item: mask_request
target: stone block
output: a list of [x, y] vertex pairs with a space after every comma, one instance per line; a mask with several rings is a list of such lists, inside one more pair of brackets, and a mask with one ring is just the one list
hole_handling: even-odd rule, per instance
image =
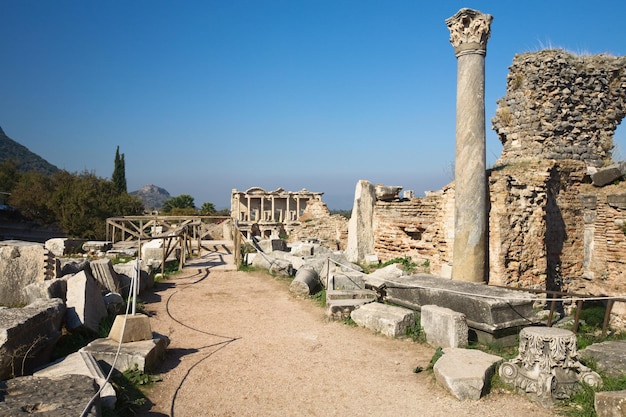
[[149, 317], [142, 314], [137, 314], [133, 315], [117, 315], [108, 336], [112, 340], [124, 343], [137, 341], [148, 340], [152, 339], [152, 332]]
[[[113, 265], [113, 269], [118, 275], [120, 282], [120, 293], [125, 296], [128, 296], [132, 278], [136, 273], [136, 261], [132, 261], [127, 263]], [[139, 292], [140, 294], [146, 290], [154, 286], [154, 275], [147, 270], [147, 268], [143, 262], [141, 262], [139, 272]]]
[[624, 163], [620, 162], [603, 168], [599, 168], [598, 171], [591, 175], [592, 183], [595, 186], [601, 187], [610, 184], [619, 179], [624, 175]]
[[387, 294], [386, 299], [392, 303], [419, 311], [423, 305], [435, 305], [448, 308], [465, 315], [469, 329], [469, 339], [484, 343], [499, 341], [506, 346], [514, 346], [517, 342], [517, 335], [521, 327], [530, 325], [536, 322], [533, 306], [533, 301], [535, 297], [531, 294], [472, 282], [450, 280], [426, 274], [399, 277], [386, 283]]
[[362, 305], [376, 301], [377, 294], [370, 290], [339, 291], [333, 290], [327, 290], [326, 295], [326, 317], [330, 320], [341, 320], [349, 318], [352, 311]]
[[449, 347], [456, 348], [465, 348], [468, 344], [468, 337], [469, 331], [464, 314], [456, 312], [450, 309], [433, 305], [426, 305], [421, 307], [421, 326], [426, 335], [426, 341], [432, 346], [445, 348]]
[[77, 273], [86, 269], [89, 270], [89, 263], [88, 259], [84, 258], [55, 258], [56, 267], [55, 276], [58, 278], [63, 277], [67, 275], [72, 275]]
[[35, 302], [38, 299], [50, 299], [57, 298], [66, 301], [67, 285], [67, 280], [57, 278], [41, 282], [37, 282], [30, 284], [23, 288], [23, 292], [24, 298], [28, 304]]
[[359, 272], [353, 271], [355, 272], [334, 272], [330, 277], [329, 284], [329, 288], [337, 290], [359, 290], [365, 288], [364, 274]]
[[26, 372], [49, 361], [52, 349], [61, 334], [60, 330], [65, 311], [65, 306], [61, 299], [44, 300], [40, 299], [22, 308], [0, 308], [0, 380], [8, 379], [14, 372], [21, 376], [22, 364]]
[[436, 362], [433, 369], [436, 381], [450, 392], [458, 399], [462, 401], [467, 400], [478, 400], [488, 392], [490, 379], [493, 374], [498, 363], [502, 361], [501, 357], [483, 352], [479, 350], [475, 350], [455, 348], [444, 348], [444, 353]]
[[85, 242], [85, 239], [58, 238], [53, 238], [47, 240], [44, 244], [45, 248], [51, 252], [57, 257], [61, 257], [72, 254], [78, 253], [82, 251], [82, 246]]
[[578, 352], [578, 356], [582, 359], [596, 363], [597, 370], [613, 377], [619, 377], [626, 374], [626, 357], [623, 352], [626, 352], [626, 340], [617, 340], [615, 341], [607, 341], [593, 344]]
[[622, 209], [626, 209], [626, 194], [614, 194], [610, 195], [607, 195], [607, 204], [612, 207], [615, 208]]
[[580, 203], [583, 208], [593, 210], [597, 208], [597, 196], [593, 194], [588, 194], [590, 195], [580, 195], [579, 198]]
[[415, 323], [415, 314], [412, 310], [401, 307], [393, 306], [380, 303], [369, 303], [363, 305], [351, 312], [350, 316], [354, 322], [361, 326], [382, 334], [389, 337], [399, 337], [406, 336], [408, 331]]
[[44, 248], [43, 244], [30, 242], [16, 241], [0, 241], [0, 292], [0, 305], [12, 306], [26, 303], [22, 289], [28, 285], [35, 282], [42, 282], [50, 278], [54, 275], [52, 259], [53, 255]]
[[115, 409], [116, 398], [116, 394], [112, 385], [108, 382], [106, 382], [106, 378], [97, 362], [90, 353], [83, 352], [75, 352], [48, 365], [32, 374], [37, 377], [45, 377], [49, 378], [62, 377], [66, 375], [84, 375], [93, 378], [102, 390], [100, 394], [100, 401], [102, 406], [112, 409]]
[[85, 346], [79, 351], [91, 353], [107, 373], [113, 365], [117, 371], [122, 372], [133, 369], [136, 364], [138, 369], [145, 372], [155, 369], [158, 362], [164, 358], [166, 349], [169, 344], [169, 340], [165, 337], [159, 337], [148, 340], [123, 343], [121, 344], [120, 355], [114, 363], [119, 343], [111, 339], [105, 338], [97, 339]]
[[98, 285], [93, 277], [85, 271], [81, 271], [67, 280], [67, 301], [66, 324], [68, 329], [71, 330], [83, 326], [95, 332], [98, 331], [100, 321], [108, 315], [107, 309]]
[[97, 417], [101, 416], [101, 405], [97, 398], [83, 415], [83, 411], [99, 388], [93, 378], [83, 375], [66, 375], [55, 377], [42, 377], [28, 376], [11, 379], [0, 383], [0, 389], [3, 399], [0, 403], [0, 416], [24, 416], [29, 415], [63, 417]]
[[102, 258], [104, 259], [97, 259], [90, 262], [90, 267], [92, 275], [98, 284], [102, 293], [115, 292], [120, 294], [120, 280], [118, 275], [115, 271], [112, 263], [110, 259]]
[[620, 391], [613, 391], [595, 392], [594, 407], [598, 417], [626, 417], [626, 390]]
[[106, 241], [85, 241], [82, 246], [82, 250], [87, 253], [106, 252], [112, 248], [112, 242]]
[[375, 187], [375, 194], [377, 200], [386, 201], [391, 201], [399, 199], [399, 192], [404, 188], [401, 186], [388, 186], [381, 184], [377, 184], [373, 187]]

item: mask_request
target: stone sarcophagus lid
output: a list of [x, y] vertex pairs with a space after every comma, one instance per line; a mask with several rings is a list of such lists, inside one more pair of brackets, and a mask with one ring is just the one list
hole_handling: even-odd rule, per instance
[[465, 315], [469, 329], [469, 340], [484, 343], [498, 341], [507, 346], [514, 346], [517, 342], [517, 335], [522, 327], [531, 325], [537, 322], [533, 309], [534, 297], [529, 293], [465, 281], [455, 281], [427, 274], [419, 274], [399, 277], [385, 283], [386, 300], [396, 304], [420, 311], [423, 305], [435, 305], [447, 308]]

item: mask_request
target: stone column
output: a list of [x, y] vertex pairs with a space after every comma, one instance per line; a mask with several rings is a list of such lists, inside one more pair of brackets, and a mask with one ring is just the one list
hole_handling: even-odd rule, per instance
[[484, 283], [487, 279], [488, 263], [487, 237], [488, 211], [485, 145], [485, 120], [484, 87], [485, 74], [484, 63], [492, 16], [475, 10], [464, 8], [445, 21], [451, 33], [450, 41], [454, 47], [458, 63], [457, 74], [456, 133], [455, 181], [455, 230], [453, 256], [452, 279]]

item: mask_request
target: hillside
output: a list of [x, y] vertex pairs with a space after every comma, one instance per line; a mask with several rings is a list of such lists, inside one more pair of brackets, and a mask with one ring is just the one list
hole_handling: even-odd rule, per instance
[[57, 167], [51, 164], [38, 155], [30, 151], [29, 149], [8, 137], [0, 126], [0, 164], [7, 160], [11, 159], [17, 162], [18, 168], [21, 172], [27, 172], [33, 170], [46, 174], [52, 174], [59, 170]]
[[169, 192], [164, 189], [154, 185], [148, 184], [139, 190], [131, 192], [128, 194], [136, 196], [141, 199], [146, 210], [157, 209], [161, 209], [165, 201], [171, 198]]

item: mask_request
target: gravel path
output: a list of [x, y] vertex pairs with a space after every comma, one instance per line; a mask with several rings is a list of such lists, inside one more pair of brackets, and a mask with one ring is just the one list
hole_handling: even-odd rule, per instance
[[147, 393], [152, 404], [150, 410], [139, 415], [144, 417], [251, 416], [462, 416], [554, 416], [554, 412], [542, 408], [517, 395], [493, 392], [479, 401], [463, 402], [457, 400], [436, 384], [431, 372], [413, 373], [416, 366], [426, 367], [435, 350], [408, 340], [393, 340], [364, 329], [325, 320], [323, 309], [312, 300], [296, 299], [288, 292], [288, 281], [261, 273], [245, 273], [232, 270], [232, 257], [225, 245], [219, 245], [196, 260], [173, 279], [158, 284], [153, 294], [145, 297], [153, 331], [166, 335], [171, 339], [165, 361], [158, 370], [163, 379]]

